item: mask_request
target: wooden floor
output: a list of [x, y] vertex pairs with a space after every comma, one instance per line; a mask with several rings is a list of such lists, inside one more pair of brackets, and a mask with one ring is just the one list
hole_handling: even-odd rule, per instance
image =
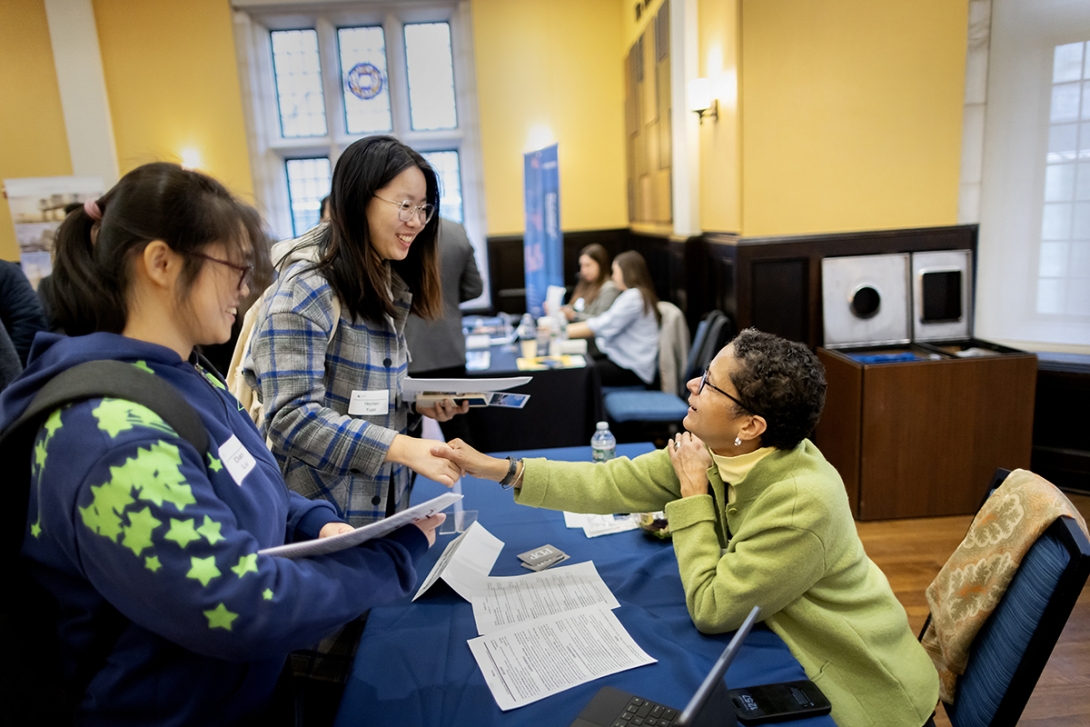
[[[906, 609], [914, 633], [920, 632], [928, 612], [924, 591], [950, 555], [960, 543], [972, 518], [966, 516], [907, 520], [857, 523], [857, 528], [869, 556], [885, 573], [899, 599]], [[1032, 727], [1085, 727], [1090, 724], [1090, 585], [1083, 592], [1018, 724]], [[1090, 496], [1068, 495], [1083, 516], [1090, 520]], [[949, 727], [950, 723], [940, 706], [936, 718], [936, 725]]]

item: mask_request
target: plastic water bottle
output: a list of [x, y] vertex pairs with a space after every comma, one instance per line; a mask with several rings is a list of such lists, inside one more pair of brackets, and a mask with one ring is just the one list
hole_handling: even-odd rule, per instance
[[606, 421], [597, 422], [597, 428], [591, 440], [593, 462], [604, 462], [615, 458], [616, 454], [616, 439], [609, 429]]

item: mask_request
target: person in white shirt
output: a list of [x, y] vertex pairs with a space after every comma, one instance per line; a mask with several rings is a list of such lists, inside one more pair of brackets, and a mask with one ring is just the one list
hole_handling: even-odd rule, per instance
[[645, 260], [637, 251], [627, 251], [617, 255], [612, 264], [612, 281], [621, 293], [605, 312], [582, 322], [570, 324], [567, 329], [569, 338], [594, 338], [589, 350], [599, 368], [602, 386], [649, 386], [653, 384], [657, 370], [660, 315], [657, 308], [658, 301]]

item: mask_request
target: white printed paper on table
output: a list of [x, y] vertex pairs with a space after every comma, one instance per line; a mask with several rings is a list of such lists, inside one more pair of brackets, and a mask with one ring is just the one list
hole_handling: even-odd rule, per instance
[[294, 558], [308, 557], [336, 552], [349, 547], [353, 547], [374, 538], [382, 537], [407, 524], [414, 520], [422, 519], [439, 512], [462, 498], [462, 494], [452, 493], [443, 493], [438, 497], [394, 514], [384, 519], [338, 535], [263, 549], [258, 551], [258, 555], [267, 555]]
[[472, 653], [498, 706], [506, 711], [532, 703], [565, 690], [607, 675], [657, 662], [639, 647], [610, 610], [601, 606], [591, 606], [576, 611], [547, 617], [480, 636], [468, 642]]
[[518, 576], [490, 577], [481, 582], [482, 589], [467, 600], [471, 602], [478, 632], [483, 635], [540, 618], [577, 610], [589, 606], [601, 606], [608, 609], [618, 608], [620, 604], [601, 578], [592, 561]]
[[485, 590], [483, 585], [502, 549], [504, 544], [478, 522], [474, 522], [467, 530], [450, 542], [412, 600], [417, 601], [440, 577], [468, 602], [477, 594]]
[[573, 513], [564, 511], [565, 526], [570, 529], [582, 529], [588, 538], [594, 537], [637, 529], [639, 525], [639, 518], [638, 514], [605, 515]]

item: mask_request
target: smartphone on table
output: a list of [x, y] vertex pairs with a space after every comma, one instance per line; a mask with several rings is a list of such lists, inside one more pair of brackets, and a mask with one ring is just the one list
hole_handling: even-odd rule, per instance
[[756, 725], [828, 714], [831, 710], [830, 702], [815, 684], [808, 680], [801, 680], [728, 690], [728, 694], [736, 710], [739, 722], [746, 725]]

